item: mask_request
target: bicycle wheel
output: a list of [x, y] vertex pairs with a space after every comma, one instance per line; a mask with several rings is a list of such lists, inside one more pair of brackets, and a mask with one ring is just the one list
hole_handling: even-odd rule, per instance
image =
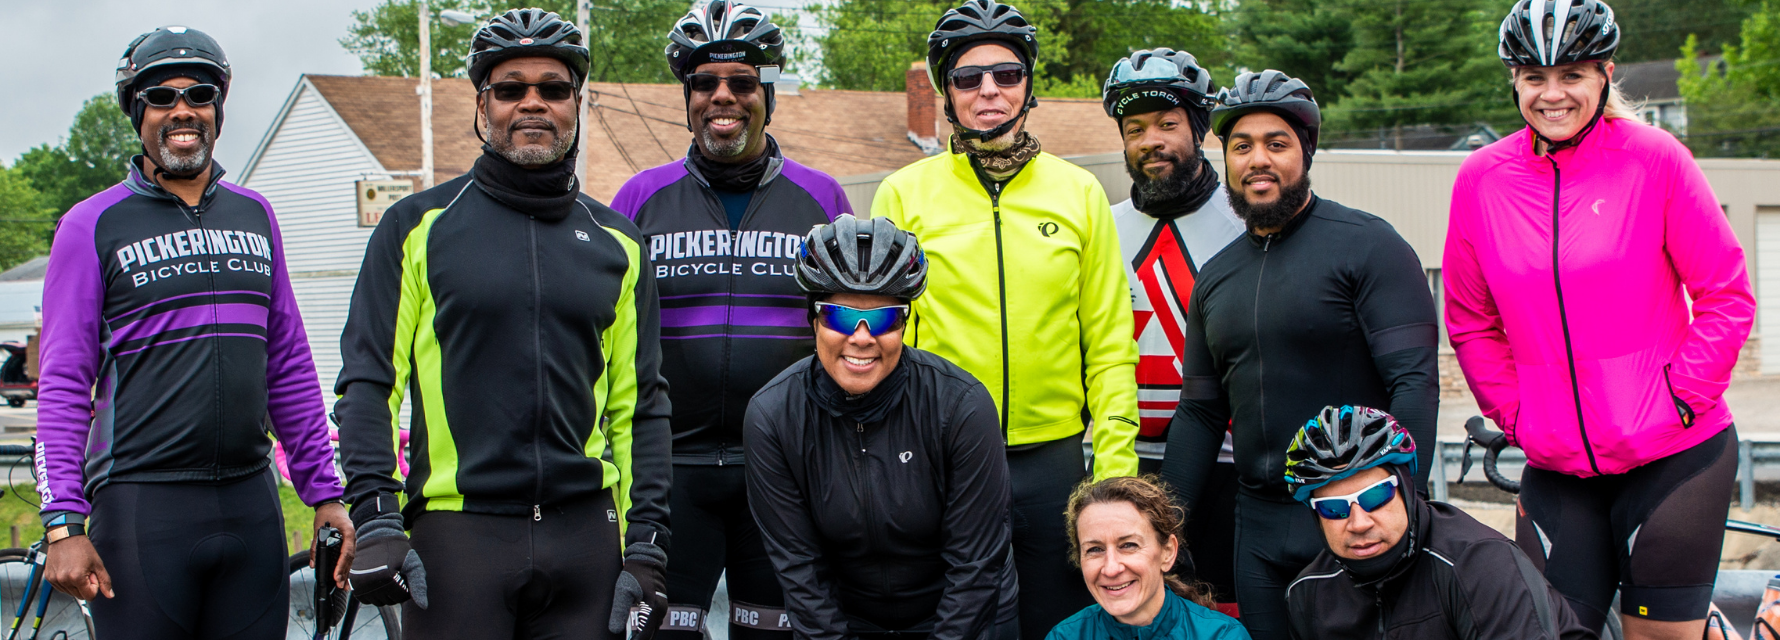
[[[35, 634], [39, 640], [89, 640], [94, 637], [90, 618], [81, 602], [40, 581], [39, 587], [51, 589], [51, 596]], [[23, 550], [0, 550], [0, 639], [10, 632], [28, 581], [31, 576], [31, 566], [25, 562]], [[23, 640], [32, 638], [37, 605], [41, 591], [33, 590], [32, 600], [28, 605], [17, 638]]]
[[[286, 637], [289, 640], [312, 640], [316, 639], [315, 582], [314, 570], [308, 566], [310, 553], [307, 549], [292, 556], [289, 561], [290, 577], [290, 611]], [[355, 615], [342, 620], [351, 624], [337, 625], [322, 637], [331, 640], [346, 638], [350, 640], [399, 640], [399, 607], [381, 607], [359, 604]]]

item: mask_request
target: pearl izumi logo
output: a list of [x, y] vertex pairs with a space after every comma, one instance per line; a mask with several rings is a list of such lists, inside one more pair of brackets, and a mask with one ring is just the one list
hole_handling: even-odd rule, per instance
[[1038, 225], [1038, 229], [1044, 237], [1050, 237], [1059, 231], [1059, 226], [1054, 222], [1045, 222]]

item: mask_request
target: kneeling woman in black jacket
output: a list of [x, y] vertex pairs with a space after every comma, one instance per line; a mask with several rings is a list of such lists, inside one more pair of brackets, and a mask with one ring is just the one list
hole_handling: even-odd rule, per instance
[[755, 394], [744, 419], [749, 502], [786, 595], [787, 623], [798, 640], [884, 636], [941, 640], [1003, 640], [1017, 637], [1016, 583], [1010, 561], [1009, 478], [995, 404], [983, 385], [962, 369], [937, 356], [901, 344], [910, 302], [925, 290], [927, 262], [913, 236], [881, 218], [862, 221], [845, 214], [830, 225], [817, 226], [806, 238], [795, 270], [810, 299], [810, 317], [816, 332], [817, 354], [791, 366]]

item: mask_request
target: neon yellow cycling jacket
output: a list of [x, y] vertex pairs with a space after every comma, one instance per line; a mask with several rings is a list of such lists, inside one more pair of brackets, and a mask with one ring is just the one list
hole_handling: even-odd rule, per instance
[[912, 164], [887, 177], [876, 192], [871, 215], [886, 217], [916, 235], [929, 260], [928, 291], [915, 302], [908, 343], [946, 358], [976, 376], [996, 399], [1008, 445], [1054, 441], [1082, 433], [1084, 404], [1092, 417], [1095, 480], [1137, 473], [1134, 443], [1138, 431], [1135, 368], [1138, 361], [1128, 287], [1122, 266], [1117, 232], [1103, 188], [1090, 173], [1048, 153], [1041, 153], [1004, 184], [982, 177], [965, 154], [944, 153]]

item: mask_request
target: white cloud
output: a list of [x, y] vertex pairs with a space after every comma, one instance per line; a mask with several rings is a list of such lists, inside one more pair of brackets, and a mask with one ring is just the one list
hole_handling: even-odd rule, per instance
[[352, 22], [350, 11], [373, 8], [379, 0], [90, 0], [73, 3], [36, 0], [7, 4], [7, 50], [17, 53], [0, 67], [0, 86], [8, 87], [0, 130], [0, 161], [9, 164], [29, 148], [64, 137], [81, 103], [92, 95], [112, 92], [115, 64], [131, 39], [158, 26], [181, 24], [204, 31], [220, 41], [235, 72], [217, 157], [230, 172], [240, 170], [302, 73], [354, 75], [363, 72], [358, 60], [337, 43]]

